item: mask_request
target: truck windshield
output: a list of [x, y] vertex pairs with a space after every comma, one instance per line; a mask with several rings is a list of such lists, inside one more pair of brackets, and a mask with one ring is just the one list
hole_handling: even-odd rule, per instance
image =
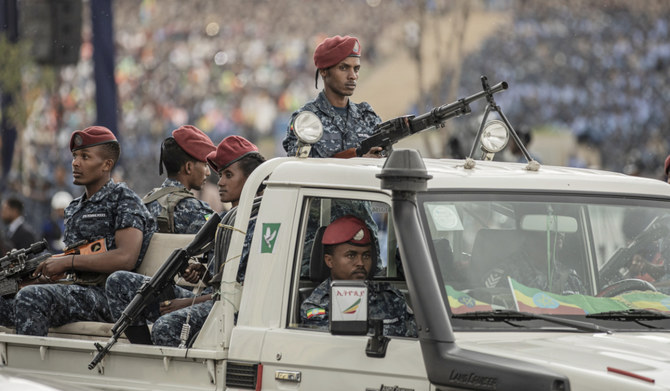
[[[450, 312], [458, 319], [475, 318], [459, 316], [466, 313], [506, 310], [561, 316], [582, 316], [614, 323], [635, 320], [630, 314], [639, 314], [648, 322], [658, 320], [665, 323], [670, 313], [670, 203], [666, 200], [560, 194], [463, 193], [431, 192], [420, 195], [421, 216], [433, 257], [437, 259], [447, 295]], [[649, 316], [656, 312], [661, 316]]]

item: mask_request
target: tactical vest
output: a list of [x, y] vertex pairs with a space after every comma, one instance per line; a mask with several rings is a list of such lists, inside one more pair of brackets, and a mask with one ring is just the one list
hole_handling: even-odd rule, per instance
[[175, 226], [174, 221], [174, 207], [184, 198], [196, 198], [190, 191], [182, 187], [177, 187], [171, 186], [169, 187], [156, 188], [142, 199], [143, 203], [146, 205], [154, 201], [157, 201], [161, 207], [161, 211], [157, 218], [157, 232], [166, 233], [174, 233]]

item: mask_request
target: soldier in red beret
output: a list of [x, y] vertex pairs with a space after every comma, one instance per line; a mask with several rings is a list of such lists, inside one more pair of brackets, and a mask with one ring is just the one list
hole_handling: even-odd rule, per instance
[[667, 178], [667, 182], [670, 183], [670, 177], [669, 173], [670, 167], [670, 155], [668, 155], [665, 160], [664, 168], [664, 172]]
[[[136, 325], [126, 328], [126, 335], [132, 343], [154, 344], [164, 346], [178, 346], [184, 341], [180, 340], [182, 325], [188, 321], [191, 329], [191, 338], [202, 327], [213, 305], [211, 289], [204, 290], [203, 294], [194, 298], [192, 292], [174, 285], [172, 295], [175, 299], [165, 300], [152, 306], [150, 312], [142, 314], [143, 319], [137, 319], [144, 324], [146, 320], [154, 322], [150, 334], [146, 325]], [[259, 152], [258, 147], [241, 136], [228, 136], [205, 158], [210, 167], [220, 175], [218, 184], [221, 202], [230, 202], [234, 208], [238, 205], [243, 187], [248, 177], [265, 159]], [[116, 272], [109, 277], [107, 283], [107, 294], [112, 314], [117, 320], [136, 292], [149, 277], [127, 272]], [[249, 247], [255, 227], [255, 215], [248, 223], [245, 242], [240, 259], [237, 278], [238, 282], [243, 283], [249, 251]], [[201, 263], [190, 264], [181, 277], [194, 284], [208, 272]], [[223, 248], [215, 247], [214, 259], [222, 259], [224, 254], [217, 253]], [[209, 281], [211, 276], [204, 278]]]
[[246, 180], [253, 170], [266, 160], [259, 152], [257, 146], [240, 136], [228, 136], [218, 146], [216, 151], [210, 153], [207, 157], [208, 165], [218, 173], [220, 178], [217, 183], [221, 202], [230, 202], [234, 208], [238, 205], [242, 189]]
[[[330, 270], [330, 277], [317, 286], [309, 297], [303, 301], [300, 308], [301, 320], [303, 324], [310, 327], [327, 328], [329, 323], [330, 286], [333, 280], [365, 280], [372, 277], [375, 263], [373, 254], [371, 233], [366, 224], [360, 219], [351, 215], [346, 215], [335, 220], [326, 227], [320, 244], [315, 242], [315, 246], [321, 245], [323, 249], [323, 261]], [[416, 327], [413, 314], [407, 305], [402, 293], [388, 283], [379, 283], [369, 285], [368, 311], [370, 319], [383, 319], [384, 335], [411, 336], [416, 336]]]
[[[353, 103], [350, 99], [356, 87], [361, 63], [361, 46], [357, 38], [349, 36], [341, 36], [337, 35], [326, 39], [317, 46], [314, 55], [314, 62], [317, 69], [315, 77], [318, 89], [318, 80], [319, 74], [324, 81], [324, 88], [315, 100], [307, 103], [293, 114], [288, 126], [287, 133], [283, 141], [283, 146], [289, 156], [295, 156], [298, 149], [298, 140], [293, 130], [293, 121], [298, 114], [303, 111], [310, 111], [316, 114], [322, 122], [324, 134], [320, 141], [313, 145], [309, 157], [340, 157], [345, 158], [358, 156], [356, 150], [362, 140], [366, 139], [374, 133], [375, 126], [382, 121], [367, 102]], [[362, 151], [360, 156], [369, 157], [381, 157], [381, 147], [374, 147], [367, 151]]]
[[210, 172], [206, 159], [207, 155], [216, 149], [210, 138], [195, 126], [189, 125], [183, 125], [172, 132], [172, 136], [165, 139], [162, 144], [159, 162], [159, 175], [163, 174], [163, 166], [167, 172], [167, 177], [160, 188], [155, 188], [144, 197], [143, 201], [151, 213], [156, 217], [159, 232], [192, 234], [197, 232], [213, 212], [212, 208], [206, 203], [195, 197], [191, 190], [200, 190], [208, 177]]
[[[9, 310], [5, 303], [11, 300], [0, 299], [0, 320], [1, 324], [15, 323], [17, 334], [46, 336], [50, 327], [57, 327], [71, 322], [80, 321], [112, 322], [104, 288], [106, 276], [114, 271], [135, 269], [140, 264], [155, 229], [155, 221], [136, 194], [123, 183], [115, 183], [110, 175], [120, 155], [120, 146], [114, 134], [103, 126], [93, 126], [73, 133], [69, 144], [72, 154], [72, 172], [75, 184], [83, 186], [85, 193], [71, 202], [65, 209], [64, 244], [73, 248], [73, 253], [53, 255], [37, 267], [32, 280], [28, 281], [17, 293]], [[93, 243], [102, 238], [101, 251], [78, 251], [82, 243]]]

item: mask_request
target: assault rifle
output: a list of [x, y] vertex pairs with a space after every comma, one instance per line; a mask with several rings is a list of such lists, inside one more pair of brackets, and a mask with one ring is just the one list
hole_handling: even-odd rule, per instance
[[28, 248], [11, 250], [4, 257], [0, 258], [0, 295], [4, 297], [10, 296], [19, 291], [21, 282], [34, 272], [39, 264], [51, 256], [50, 253], [41, 254], [47, 247], [47, 241], [45, 239], [32, 244]]
[[361, 142], [361, 144], [356, 150], [356, 155], [361, 156], [366, 153], [373, 147], [382, 147], [384, 156], [390, 153], [393, 144], [406, 137], [438, 126], [442, 127], [444, 122], [449, 119], [471, 113], [470, 103], [486, 97], [490, 102], [493, 94], [499, 92], [508, 88], [508, 84], [503, 81], [489, 88], [487, 83], [483, 83], [485, 90], [468, 97], [460, 99], [452, 103], [437, 107], [430, 111], [417, 117], [410, 115], [397, 117], [382, 123], [376, 126], [376, 130], [374, 134]]
[[213, 245], [216, 231], [221, 218], [219, 214], [214, 214], [200, 229], [191, 243], [185, 248], [177, 249], [173, 251], [168, 259], [158, 270], [151, 279], [143, 284], [137, 292], [133, 299], [111, 329], [112, 335], [105, 346], [95, 343], [98, 352], [87, 368], [91, 371], [104, 357], [122, 334], [126, 330], [151, 302], [156, 301], [160, 294], [172, 284], [177, 273], [183, 272], [187, 266], [190, 258], [204, 253], [210, 250]]

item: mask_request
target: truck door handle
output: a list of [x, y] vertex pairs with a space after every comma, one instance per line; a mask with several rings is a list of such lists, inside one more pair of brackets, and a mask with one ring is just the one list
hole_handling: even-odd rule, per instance
[[278, 380], [297, 383], [301, 382], [301, 372], [299, 371], [287, 371], [279, 370], [275, 372], [275, 379]]

